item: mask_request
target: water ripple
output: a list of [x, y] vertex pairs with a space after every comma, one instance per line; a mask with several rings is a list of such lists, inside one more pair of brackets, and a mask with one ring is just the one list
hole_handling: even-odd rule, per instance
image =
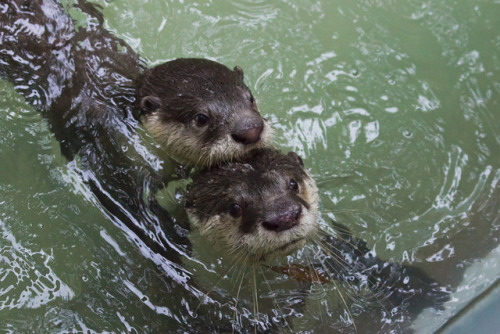
[[15, 238], [5, 225], [0, 219], [1, 242], [0, 255], [0, 310], [7, 309], [38, 308], [56, 299], [71, 300], [75, 295], [72, 289], [60, 279], [51, 267], [50, 263], [53, 258], [51, 254], [47, 254], [44, 250], [36, 251], [31, 250], [21, 245]]

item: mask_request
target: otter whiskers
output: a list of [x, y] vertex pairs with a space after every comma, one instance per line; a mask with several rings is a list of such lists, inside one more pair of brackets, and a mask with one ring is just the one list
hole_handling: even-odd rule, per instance
[[[356, 245], [339, 234], [333, 235], [321, 229], [317, 236], [313, 239], [313, 243], [319, 247], [321, 255], [316, 256], [325, 270], [330, 276], [332, 280], [340, 280], [344, 277], [353, 275], [357, 276], [361, 282], [359, 287], [357, 287], [347, 279], [342, 280], [348, 287], [350, 292], [359, 291], [363, 286], [372, 287], [377, 286], [377, 283], [369, 273], [365, 274], [362, 272], [368, 268], [358, 268], [359, 264], [352, 260], [349, 263], [342, 255], [342, 250], [335, 245], [329, 244], [324, 240], [327, 238], [333, 238], [346, 245], [354, 252], [361, 252], [362, 250]], [[370, 288], [367, 292], [369, 297], [374, 298], [379, 305], [385, 308], [381, 302], [380, 298], [382, 298], [381, 292], [374, 291]], [[324, 262], [328, 257], [335, 262], [338, 266], [329, 266]], [[357, 302], [361, 301], [361, 297], [350, 293], [350, 298]], [[330, 275], [332, 270], [336, 273], [337, 277], [336, 279]], [[368, 300], [365, 294], [362, 301], [365, 305]], [[378, 288], [380, 289], [384, 286], [380, 286]], [[360, 276], [365, 275], [364, 278]]]
[[[278, 300], [279, 294], [270, 283], [268, 273], [280, 274], [285, 273], [290, 281], [304, 282], [308, 286], [307, 291], [318, 289], [325, 294], [331, 294], [334, 290], [338, 295], [338, 302], [343, 305], [344, 315], [340, 317], [345, 325], [352, 326], [353, 331], [358, 333], [359, 329], [355, 321], [357, 315], [360, 311], [360, 305], [370, 305], [373, 300], [384, 313], [390, 316], [391, 312], [385, 308], [390, 302], [386, 301], [382, 291], [383, 285], [372, 277], [370, 271], [367, 271], [354, 260], [348, 258], [341, 246], [346, 245], [353, 251], [363, 252], [364, 250], [340, 232], [333, 234], [322, 229], [316, 234], [308, 239], [308, 244], [301, 253], [288, 259], [277, 259], [270, 261], [258, 261], [248, 255], [242, 247], [235, 247], [224, 254], [224, 261], [230, 264], [226, 270], [221, 270], [216, 281], [206, 292], [206, 296], [210, 295], [217, 285], [226, 279], [230, 284], [230, 290], [234, 288], [233, 299], [233, 332], [244, 331], [246, 321], [253, 327], [253, 333], [268, 330], [270, 326], [275, 331], [292, 331], [294, 318], [293, 314], [287, 314], [286, 309], [289, 300]], [[261, 307], [262, 289], [267, 290], [264, 294], [270, 304], [271, 310], [269, 314], [273, 320], [270, 324], [265, 311], [261, 314]], [[283, 270], [275, 264], [284, 261], [289, 270]], [[324, 312], [310, 313], [314, 317], [325, 317]], [[250, 312], [246, 312], [245, 301], [251, 303]], [[324, 238], [335, 238], [336, 242]], [[315, 302], [313, 297], [307, 304]], [[300, 263], [305, 263], [302, 267], [298, 267]], [[246, 295], [250, 300], [245, 299]]]

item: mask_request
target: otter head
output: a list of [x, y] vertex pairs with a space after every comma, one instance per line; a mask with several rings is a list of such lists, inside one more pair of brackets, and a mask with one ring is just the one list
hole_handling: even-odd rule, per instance
[[204, 59], [177, 59], [145, 71], [138, 84], [137, 99], [145, 127], [165, 148], [169, 154], [181, 162], [207, 166], [243, 156], [254, 148], [270, 146], [271, 132], [268, 122], [262, 118], [253, 95], [243, 81], [243, 71], [238, 66], [231, 70], [219, 63]]
[[318, 190], [314, 182], [305, 169], [299, 156], [292, 152], [287, 155], [272, 149], [260, 149], [251, 152], [242, 162], [233, 162], [202, 171], [194, 180], [186, 195], [186, 210], [191, 222], [199, 229], [202, 236], [238, 257], [246, 258], [252, 263], [263, 261], [271, 257], [281, 256], [303, 246], [307, 240], [312, 238], [318, 229]]

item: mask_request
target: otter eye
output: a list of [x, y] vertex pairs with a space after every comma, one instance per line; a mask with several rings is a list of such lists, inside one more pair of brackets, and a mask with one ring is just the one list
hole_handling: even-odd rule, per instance
[[294, 191], [298, 191], [299, 187], [297, 182], [293, 179], [290, 179], [289, 185], [289, 189]]
[[208, 116], [207, 116], [203, 114], [197, 114], [194, 119], [197, 126], [200, 127], [204, 126], [208, 124], [209, 120]]
[[232, 217], [237, 218], [241, 217], [243, 213], [243, 209], [238, 203], [234, 203], [230, 205], [229, 209], [229, 213]]

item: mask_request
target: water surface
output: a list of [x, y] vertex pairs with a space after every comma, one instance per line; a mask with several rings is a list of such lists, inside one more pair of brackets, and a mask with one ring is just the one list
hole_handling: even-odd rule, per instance
[[[333, 219], [343, 224], [385, 260], [417, 266], [440, 284], [456, 291], [440, 312], [431, 308], [405, 318], [382, 317], [388, 307], [376, 309], [374, 319], [358, 321], [355, 328], [334, 284], [310, 286], [303, 309], [284, 330], [328, 332], [333, 328], [343, 332], [380, 333], [404, 331], [433, 332], [499, 278], [498, 245], [500, 218], [500, 3], [496, 1], [335, 1], [280, 2], [243, 1], [204, 3], [177, 1], [99, 1], [94, 2], [101, 5], [106, 27], [129, 44], [151, 65], [179, 57], [207, 57], [231, 66], [240, 65], [264, 115], [273, 122], [280, 148], [299, 152], [318, 183], [321, 194], [321, 223], [326, 229]], [[166, 332], [191, 319], [178, 317], [172, 294], [180, 301], [185, 291], [172, 292], [164, 282], [165, 263], [138, 247], [129, 231], [113, 221], [80, 178], [76, 162], [69, 163], [60, 155], [59, 146], [40, 115], [5, 81], [0, 82], [0, 330], [7, 332]], [[292, 304], [298, 283], [269, 271], [260, 289], [261, 309]], [[204, 252], [195, 248], [194, 257], [185, 261], [198, 278], [200, 291], [208, 292], [218, 278]], [[235, 286], [229, 278], [220, 283], [220, 306], [206, 313], [222, 319], [233, 318]], [[252, 319], [252, 288], [240, 294], [243, 316]], [[77, 9], [67, 9], [79, 23], [86, 24]], [[198, 305], [184, 305], [185, 309], [194, 310]], [[290, 260], [300, 261], [301, 252]]]

